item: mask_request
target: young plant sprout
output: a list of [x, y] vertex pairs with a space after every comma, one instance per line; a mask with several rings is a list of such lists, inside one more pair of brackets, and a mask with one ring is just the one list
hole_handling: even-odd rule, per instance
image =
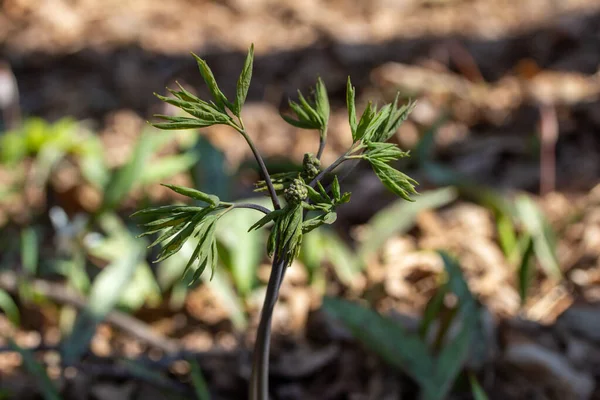
[[[303, 236], [323, 224], [332, 224], [336, 219], [336, 207], [350, 200], [350, 193], [341, 191], [340, 180], [335, 173], [336, 167], [348, 160], [366, 160], [380, 180], [390, 191], [409, 201], [416, 192], [414, 186], [418, 183], [389, 164], [409, 155], [394, 144], [385, 142], [394, 134], [413, 108], [415, 103], [398, 106], [398, 94], [393, 102], [378, 109], [372, 103], [368, 104], [361, 117], [357, 119], [355, 104], [355, 90], [348, 77], [346, 99], [353, 142], [349, 149], [329, 166], [323, 169], [320, 160], [326, 144], [330, 108], [327, 91], [321, 78], [317, 80], [313, 98], [306, 98], [298, 91], [298, 102], [288, 101], [294, 117], [282, 115], [283, 120], [299, 128], [319, 131], [319, 144], [316, 154], [305, 153], [302, 171], [270, 175], [258, 150], [248, 134], [241, 116], [241, 111], [247, 95], [252, 75], [253, 59], [253, 46], [251, 46], [237, 83], [235, 98], [231, 101], [223, 94], [206, 62], [194, 54], [200, 72], [212, 95], [211, 101], [202, 100], [179, 85], [179, 90], [167, 89], [175, 97], [156, 96], [163, 101], [179, 108], [191, 116], [177, 116], [157, 115], [163, 122], [153, 124], [156, 128], [168, 130], [195, 129], [220, 124], [227, 125], [239, 132], [247, 142], [259, 166], [262, 180], [256, 183], [256, 191], [268, 194], [272, 202], [272, 210], [256, 204], [243, 204], [224, 201], [215, 196], [195, 189], [172, 185], [164, 185], [182, 195], [203, 202], [205, 206], [184, 206], [176, 205], [151, 208], [138, 211], [132, 216], [144, 216], [152, 220], [143, 225], [144, 235], [159, 234], [151, 246], [162, 245], [157, 261], [164, 260], [179, 251], [190, 237], [198, 237], [199, 241], [185, 269], [184, 278], [190, 282], [195, 282], [208, 267], [213, 273], [217, 263], [216, 226], [222, 216], [239, 208], [253, 209], [266, 214], [248, 229], [260, 229], [273, 222], [267, 244], [267, 252], [273, 261], [255, 344], [249, 394], [250, 400], [268, 400], [268, 365], [271, 318], [285, 272], [299, 252]], [[323, 180], [326, 176], [331, 183], [325, 187]]]

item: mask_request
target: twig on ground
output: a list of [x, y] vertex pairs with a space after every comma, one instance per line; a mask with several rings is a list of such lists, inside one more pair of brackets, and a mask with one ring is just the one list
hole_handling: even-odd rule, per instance
[[[181, 345], [176, 341], [166, 337], [153, 331], [151, 327], [143, 322], [129, 315], [122, 312], [113, 310], [106, 316], [105, 321], [128, 333], [138, 339], [164, 351], [166, 353], [174, 353], [181, 350]], [[28, 282], [34, 291], [51, 300], [58, 303], [70, 305], [79, 309], [84, 309], [87, 305], [86, 299], [64, 285], [39, 279], [33, 279]], [[18, 293], [18, 276], [13, 272], [4, 272], [0, 274], [0, 288], [14, 294]]]

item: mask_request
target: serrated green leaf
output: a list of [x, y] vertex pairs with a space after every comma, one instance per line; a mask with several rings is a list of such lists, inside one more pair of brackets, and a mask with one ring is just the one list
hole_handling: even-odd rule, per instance
[[362, 139], [366, 132], [372, 120], [376, 116], [373, 106], [372, 102], [369, 101], [366, 108], [363, 113], [356, 127], [355, 132], [353, 138], [354, 142]]
[[129, 216], [130, 218], [139, 217], [155, 216], [166, 215], [172, 213], [176, 209], [180, 208], [182, 206], [174, 205], [164, 205], [166, 206], [152, 207], [140, 210], [135, 212]]
[[371, 160], [370, 163], [375, 173], [383, 184], [391, 191], [404, 199], [408, 201], [414, 201], [410, 196], [418, 193], [413, 186], [418, 184], [415, 180], [386, 164], [377, 160]]
[[196, 54], [192, 53], [193, 56], [196, 60], [201, 74], [210, 91], [218, 109], [223, 112], [225, 112], [225, 106], [228, 102], [226, 97], [221, 91], [218, 86], [213, 74], [210, 68], [206, 62]]
[[190, 198], [208, 203], [212, 206], [216, 206], [220, 203], [220, 199], [214, 195], [207, 194], [198, 190], [181, 186], [169, 184], [163, 184], [161, 185], [166, 187], [178, 193]]
[[310, 232], [320, 226], [324, 224], [332, 224], [336, 221], [337, 217], [337, 213], [333, 211], [330, 211], [315, 217], [302, 222], [302, 233], [305, 234]]
[[340, 200], [341, 196], [341, 191], [340, 186], [337, 175], [335, 175], [332, 184], [332, 189], [333, 199], [337, 201], [338, 200]]
[[298, 91], [298, 95], [300, 103], [305, 113], [308, 114], [310, 120], [311, 120], [320, 126], [323, 126], [324, 124], [319, 114], [314, 108], [302, 94], [299, 89]]
[[274, 210], [260, 219], [260, 220], [253, 224], [248, 230], [248, 232], [259, 229], [268, 223], [274, 220], [283, 214], [285, 212], [282, 210]]
[[143, 228], [161, 229], [172, 226], [176, 225], [188, 219], [189, 215], [188, 213], [172, 213], [166, 217], [155, 220], [142, 224]]
[[[214, 269], [216, 262], [216, 241], [215, 237], [217, 217], [218, 216], [212, 215], [204, 219], [194, 236], [199, 238], [198, 243], [186, 266], [184, 273], [185, 276], [189, 276], [190, 271], [193, 271], [193, 278], [190, 284], [197, 280], [208, 264], [211, 268], [211, 278], [214, 273]], [[196, 261], [200, 264], [195, 269], [193, 266]]]
[[397, 105], [399, 97], [399, 93], [397, 93], [394, 101], [391, 107], [391, 111], [384, 125], [381, 126], [376, 133], [372, 136], [371, 140], [378, 142], [386, 142], [390, 137], [394, 135], [400, 126], [408, 117], [416, 105], [416, 102], [409, 102], [398, 109]]
[[165, 241], [171, 237], [178, 233], [185, 228], [185, 226], [189, 223], [189, 219], [185, 219], [185, 220], [177, 225], [176, 225], [165, 230], [159, 237], [155, 239], [156, 240], [147, 247], [151, 248]]
[[308, 121], [300, 120], [296, 120], [281, 113], [281, 117], [289, 124], [298, 128], [305, 129], [318, 129], [319, 125], [315, 124], [313, 121], [307, 120]]
[[193, 233], [197, 226], [198, 220], [196, 219], [191, 219], [193, 220], [175, 235], [166, 243], [163, 246], [154, 263], [157, 263], [161, 261], [170, 257], [178, 251], [180, 250], [183, 245]]
[[252, 75], [252, 71], [254, 54], [254, 45], [252, 44], [249, 49], [242, 71], [237, 82], [236, 91], [236, 97], [233, 108], [233, 112], [236, 116], [240, 116], [241, 110], [244, 103], [246, 99], [250, 84]]
[[316, 203], [328, 202], [328, 200], [322, 197], [322, 195], [317, 192], [314, 188], [308, 185], [304, 186], [306, 187], [308, 194], [309, 199], [313, 202]]
[[203, 101], [195, 95], [192, 93], [188, 91], [178, 82], [176, 82], [181, 91], [177, 91], [167, 88], [167, 90], [178, 98], [182, 100], [187, 101], [193, 103], [202, 103]]
[[166, 115], [156, 114], [154, 116], [161, 119], [165, 120], [170, 122], [160, 123], [151, 123], [152, 126], [158, 129], [167, 130], [174, 130], [195, 129], [202, 128], [214, 125], [215, 123], [214, 121], [210, 121], [202, 120], [197, 118], [181, 117], [175, 117]]
[[[155, 96], [167, 103], [177, 107], [191, 115], [204, 124], [216, 125], [217, 124], [226, 124], [232, 119], [225, 112], [221, 112], [212, 105], [201, 100], [195, 103], [188, 102], [183, 100], [166, 97], [155, 93]], [[156, 115], [163, 119], [167, 116]], [[186, 118], [184, 117], [179, 117], [175, 116], [170, 118]]]
[[409, 152], [405, 152], [398, 148], [397, 144], [390, 143], [386, 143], [367, 141], [367, 150], [361, 157], [367, 160], [378, 160], [384, 163], [388, 163], [399, 159], [405, 157], [409, 157]]
[[327, 92], [324, 83], [320, 77], [317, 80], [315, 92], [316, 92], [315, 96], [316, 108], [322, 122], [322, 126], [326, 126], [328, 123], [330, 115], [330, 106]]
[[347, 80], [346, 95], [346, 103], [348, 112], [349, 122], [352, 134], [353, 143], [360, 139], [356, 137], [357, 124], [357, 120], [355, 104], [355, 89], [351, 83], [349, 75]]
[[364, 141], [369, 140], [378, 135], [378, 131], [382, 129], [390, 115], [391, 111], [391, 104], [387, 104], [379, 110], [370, 121], [367, 127], [366, 126], [365, 132], [361, 137]]
[[327, 193], [327, 192], [323, 186], [320, 181], [318, 181], [316, 186], [319, 191], [320, 194], [324, 200], [326, 200], [327, 203], [331, 203], [331, 199]]

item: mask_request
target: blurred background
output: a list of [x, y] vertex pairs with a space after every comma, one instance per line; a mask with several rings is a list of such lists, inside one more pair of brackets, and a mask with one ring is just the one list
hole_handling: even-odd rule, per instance
[[[189, 288], [179, 280], [192, 248], [155, 265], [156, 251], [145, 248], [154, 238], [135, 238], [141, 232], [129, 215], [141, 207], [186, 201], [158, 183], [193, 186], [231, 201], [248, 199], [268, 206], [268, 199], [252, 192], [258, 172], [244, 140], [232, 129], [219, 125], [198, 131], [157, 131], [146, 123], [154, 114], [175, 112], [153, 96], [178, 82], [204, 99], [209, 96], [190, 51], [206, 59], [225, 94], [232, 95], [249, 45], [255, 43], [254, 73], [244, 114], [245, 125], [274, 173], [300, 166], [304, 152], [317, 152], [318, 133], [290, 127], [279, 116], [298, 89], [307, 94], [320, 75], [331, 97], [332, 112], [323, 164], [328, 165], [352, 144], [345, 106], [346, 76], [357, 86], [357, 108], [360, 113], [369, 99], [383, 105], [400, 90], [402, 101], [418, 100], [414, 111], [391, 140], [413, 155], [397, 166], [420, 183], [415, 204], [397, 200], [380, 183], [367, 165], [359, 165], [342, 184], [353, 200], [340, 208], [337, 223], [306, 236], [300, 258], [289, 268], [275, 312], [271, 367], [272, 399], [416, 399], [419, 391], [434, 399], [600, 399], [600, 45], [600, 3], [596, 0], [309, 0], [281, 1], [127, 0], [0, 0], [0, 399], [237, 399], [246, 398], [252, 346], [270, 267], [264, 248], [266, 231], [246, 233], [260, 215], [248, 209], [232, 213], [218, 229], [220, 264], [213, 279]], [[321, 307], [324, 294], [343, 300]], [[440, 257], [436, 250], [446, 250], [456, 262]]]

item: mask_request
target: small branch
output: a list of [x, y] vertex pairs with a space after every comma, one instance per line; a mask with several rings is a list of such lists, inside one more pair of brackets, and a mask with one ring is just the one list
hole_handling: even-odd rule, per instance
[[285, 259], [279, 260], [276, 256], [273, 262], [259, 323], [254, 350], [252, 368], [252, 372], [249, 397], [250, 400], [268, 400], [269, 360], [269, 350], [271, 331], [271, 323], [273, 312], [278, 296], [285, 270]]
[[322, 156], [322, 154], [326, 145], [326, 140], [328, 127], [326, 125], [322, 131], [320, 131], [320, 139], [318, 151], [316, 157], [316, 158], [320, 160]]
[[239, 132], [243, 136], [250, 148], [256, 160], [259, 165], [262, 177], [266, 184], [274, 207], [276, 210], [281, 208], [278, 197], [275, 190], [271, 180], [270, 175], [267, 169], [263, 159], [255, 145], [247, 133], [243, 125], [243, 123], [240, 118], [241, 127], [234, 124], [230, 125]]
[[220, 203], [228, 205], [231, 204], [233, 209], [250, 209], [255, 210], [261, 212], [265, 214], [268, 214], [272, 211], [267, 208], [263, 206], [257, 204], [251, 203], [230, 203], [222, 202]]
[[309, 186], [314, 187], [317, 183], [319, 181], [328, 173], [332, 171], [338, 166], [342, 163], [347, 160], [348, 153], [349, 152], [345, 153], [341, 156], [325, 169], [320, 172], [309, 184]]
[[[139, 320], [129, 315], [119, 311], [113, 310], [106, 315], [105, 321], [115, 326], [140, 340], [145, 342], [168, 353], [176, 352], [180, 350], [180, 345], [175, 341], [159, 334], [153, 331], [151, 327]], [[58, 303], [70, 305], [78, 309], [84, 309], [87, 305], [87, 300], [64, 285], [37, 279], [28, 281], [33, 290], [53, 301]], [[18, 290], [18, 279], [16, 274], [12, 272], [0, 273], [0, 289], [3, 289], [10, 293], [17, 294]]]

